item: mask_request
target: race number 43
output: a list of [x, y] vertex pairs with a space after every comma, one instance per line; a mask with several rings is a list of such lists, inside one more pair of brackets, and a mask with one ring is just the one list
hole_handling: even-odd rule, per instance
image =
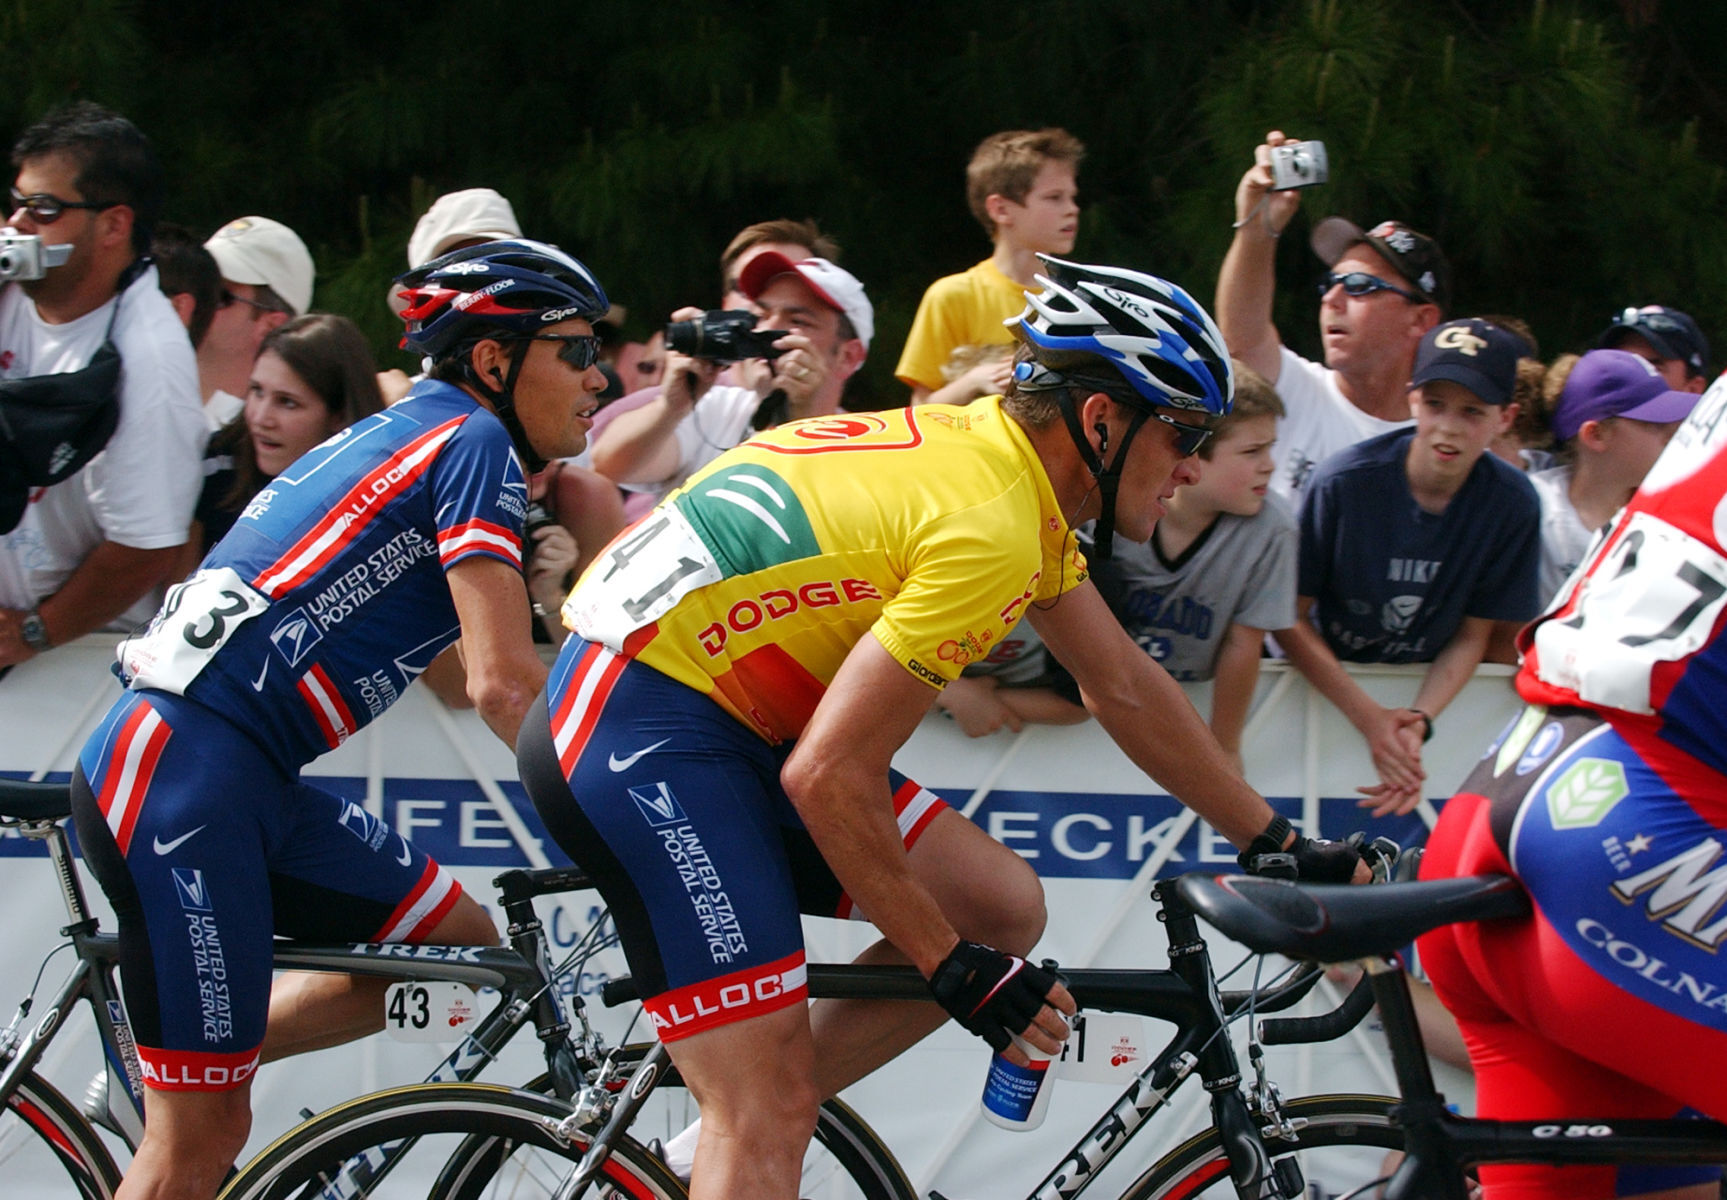
[[413, 1042], [446, 1042], [462, 1038], [478, 1016], [473, 991], [465, 985], [451, 981], [416, 982], [393, 983], [387, 990], [385, 1008], [385, 1029], [395, 1040]]

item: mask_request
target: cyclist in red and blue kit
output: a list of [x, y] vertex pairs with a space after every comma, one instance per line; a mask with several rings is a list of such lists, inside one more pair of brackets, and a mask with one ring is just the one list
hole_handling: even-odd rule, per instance
[[[1545, 614], [1522, 633], [1518, 691], [1530, 706], [1490, 750], [1443, 813], [1423, 864], [1423, 877], [1491, 872], [1516, 874], [1535, 902], [1528, 919], [1443, 928], [1421, 939], [1420, 950], [1438, 994], [1457, 1017], [1478, 1076], [1478, 1112], [1497, 1119], [1727, 1117], [1727, 867], [1718, 865], [1727, 843], [1727, 492], [1727, 383], [1717, 382], [1690, 413], [1625, 509], [1609, 525]], [[1719, 1168], [1552, 1167], [1530, 1165], [1482, 1168], [1487, 1200], [1571, 1200], [1648, 1195], [1687, 1200], [1717, 1197]]]
[[400, 404], [340, 431], [272, 480], [189, 579], [173, 588], [150, 627], [119, 646], [119, 673], [128, 688], [86, 743], [73, 784], [79, 841], [119, 916], [123, 976], [147, 1089], [146, 1134], [120, 1195], [208, 1199], [248, 1136], [250, 1079], [260, 1059], [343, 1041], [379, 1026], [383, 982], [303, 975], [271, 997], [271, 936], [464, 944], [495, 942], [492, 921], [443, 868], [359, 806], [301, 781], [299, 769], [381, 715], [444, 648], [461, 639], [469, 694], [488, 725], [510, 746], [547, 673], [532, 646], [521, 550], [529, 470], [581, 450], [603, 380], [592, 324], [609, 306], [603, 289], [581, 263], [552, 247], [522, 239], [460, 249], [403, 277], [407, 346], [431, 359], [430, 375]]

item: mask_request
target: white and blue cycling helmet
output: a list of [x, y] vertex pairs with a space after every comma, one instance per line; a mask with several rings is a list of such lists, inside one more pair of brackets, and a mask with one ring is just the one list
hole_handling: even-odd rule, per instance
[[[1201, 414], [1214, 421], [1231, 411], [1235, 376], [1224, 340], [1212, 318], [1183, 288], [1153, 275], [1121, 268], [1078, 264], [1039, 254], [1045, 271], [1035, 277], [1043, 290], [1026, 294], [1027, 309], [1005, 323], [1014, 337], [1026, 345], [1030, 358], [1015, 365], [1014, 380], [1018, 392], [1050, 392], [1056, 399], [1069, 433], [1100, 488], [1103, 507], [1097, 522], [1094, 557], [1109, 558], [1114, 527], [1116, 490], [1131, 441], [1158, 407]], [[1109, 465], [1082, 431], [1075, 396], [1099, 391], [1136, 411]]]

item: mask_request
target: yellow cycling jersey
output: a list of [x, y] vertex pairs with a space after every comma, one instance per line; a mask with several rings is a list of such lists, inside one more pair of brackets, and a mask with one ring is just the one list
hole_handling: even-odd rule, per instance
[[938, 689], [988, 653], [1032, 605], [1051, 601], [1086, 579], [1086, 567], [1035, 450], [995, 397], [962, 407], [944, 405], [806, 419], [760, 434], [716, 459], [606, 548], [580, 579], [562, 609], [567, 627], [705, 693], [772, 742], [797, 737], [852, 647], [868, 632], [911, 673]]

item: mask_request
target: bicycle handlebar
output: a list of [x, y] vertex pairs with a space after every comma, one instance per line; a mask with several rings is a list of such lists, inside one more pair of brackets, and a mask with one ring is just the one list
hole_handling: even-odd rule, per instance
[[1325, 1042], [1339, 1039], [1359, 1024], [1372, 1008], [1374, 1002], [1369, 977], [1365, 973], [1338, 1007], [1330, 1012], [1307, 1017], [1271, 1018], [1261, 1023], [1259, 1040], [1266, 1045], [1283, 1045]]

